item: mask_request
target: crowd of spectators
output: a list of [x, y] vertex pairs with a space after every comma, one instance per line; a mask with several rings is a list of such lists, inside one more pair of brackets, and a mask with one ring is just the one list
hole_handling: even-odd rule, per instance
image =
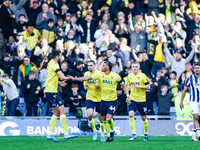
[[[147, 114], [154, 115], [153, 102], [157, 102], [158, 106], [158, 114], [163, 115], [169, 115], [169, 108], [174, 105], [175, 97], [183, 87], [186, 78], [193, 74], [192, 66], [200, 61], [200, 11], [198, 8], [200, 5], [200, 0], [11, 0], [0, 0], [1, 5], [0, 10], [0, 68], [5, 73], [0, 75], [4, 80], [1, 88], [2, 96], [8, 95], [9, 102], [7, 115], [14, 115], [13, 110], [17, 109], [18, 98], [23, 97], [26, 104], [27, 116], [33, 115], [38, 116], [38, 102], [41, 97], [43, 104], [47, 103], [44, 94], [48, 62], [51, 58], [52, 51], [60, 51], [62, 54], [62, 62], [60, 65], [62, 72], [67, 76], [82, 77], [87, 70], [87, 62], [91, 60], [95, 61], [97, 65], [97, 69], [101, 70], [101, 63], [106, 60], [110, 61], [113, 66], [112, 71], [119, 74], [126, 84], [127, 82], [126, 76], [132, 72], [131, 63], [135, 61], [140, 62], [141, 71], [147, 76], [152, 88], [146, 92], [148, 109]], [[82, 82], [66, 81], [67, 85], [58, 89], [62, 96], [65, 107], [70, 107], [69, 114], [74, 114], [77, 107], [81, 107], [85, 105], [86, 93]], [[117, 90], [118, 99], [119, 103], [117, 111], [117, 115], [127, 115], [127, 110], [126, 97], [122, 88], [118, 85]]]

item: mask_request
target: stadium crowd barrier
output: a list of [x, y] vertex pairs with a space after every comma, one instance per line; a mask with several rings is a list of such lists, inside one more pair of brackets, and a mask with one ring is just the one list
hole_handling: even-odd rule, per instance
[[[50, 117], [43, 116], [39, 116], [37, 117], [0, 117], [0, 136], [46, 136], [48, 132]], [[192, 135], [193, 123], [192, 121], [182, 121], [178, 120], [173, 116], [148, 116], [149, 120], [149, 136], [190, 136]], [[131, 134], [131, 129], [130, 131], [128, 116], [115, 116], [114, 120], [115, 124], [115, 132], [116, 136], [130, 136]], [[76, 134], [80, 136], [92, 136], [93, 132], [84, 132], [79, 129], [78, 126], [79, 119], [78, 119], [73, 116], [69, 116], [67, 117], [68, 129], [70, 133], [72, 133]], [[136, 132], [138, 136], [143, 136], [143, 130], [142, 121], [140, 118], [140, 116], [136, 116], [135, 127], [136, 125]], [[58, 118], [54, 132], [55, 136], [59, 136], [63, 135], [63, 131], [60, 122]], [[159, 118], [169, 118], [172, 120], [159, 120]], [[99, 130], [99, 134], [100, 136], [100, 132]]]

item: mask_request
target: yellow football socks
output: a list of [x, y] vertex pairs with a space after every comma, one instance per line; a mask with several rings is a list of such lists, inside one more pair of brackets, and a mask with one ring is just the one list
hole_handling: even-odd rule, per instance
[[112, 131], [111, 132], [115, 131], [114, 130], [114, 123], [113, 119], [108, 119], [108, 123], [110, 127], [110, 128]]
[[100, 123], [101, 135], [104, 135], [104, 124], [102, 123]]
[[148, 134], [148, 120], [147, 119], [144, 121], [143, 122], [144, 134]]
[[96, 128], [95, 123], [93, 118], [90, 122], [89, 120], [89, 124], [90, 124], [94, 133], [96, 130]]
[[64, 133], [67, 133], [68, 132], [67, 125], [66, 116], [67, 115], [63, 114], [61, 115], [60, 116], [60, 120]]
[[135, 135], [135, 122], [134, 118], [129, 118], [129, 124], [133, 135], [134, 133]]
[[103, 122], [104, 126], [105, 129], [108, 136], [109, 138], [110, 136], [110, 127], [107, 120]]
[[58, 117], [54, 115], [51, 117], [50, 124], [49, 132], [52, 134], [54, 130], [56, 123]]

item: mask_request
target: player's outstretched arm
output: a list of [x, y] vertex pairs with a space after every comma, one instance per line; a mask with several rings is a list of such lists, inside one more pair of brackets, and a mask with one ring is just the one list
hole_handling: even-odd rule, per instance
[[58, 71], [57, 74], [61, 81], [62, 80], [72, 80], [72, 77], [71, 76], [67, 77], [60, 71]]
[[150, 84], [144, 85], [145, 86], [135, 84], [134, 86], [133, 84], [133, 88], [137, 89], [138, 88], [146, 90], [149, 90], [150, 88]]
[[121, 85], [123, 89], [124, 90], [127, 97], [126, 101], [128, 104], [129, 106], [131, 102], [130, 99], [129, 92], [129, 88], [127, 88], [127, 87], [123, 82]]
[[187, 87], [185, 85], [184, 88], [182, 92], [181, 100], [180, 104], [180, 108], [182, 111], [183, 106], [184, 108], [183, 102], [187, 89]]
[[93, 78], [90, 76], [85, 76], [83, 77], [78, 78], [74, 78], [71, 80], [76, 81], [84, 81], [91, 80]]

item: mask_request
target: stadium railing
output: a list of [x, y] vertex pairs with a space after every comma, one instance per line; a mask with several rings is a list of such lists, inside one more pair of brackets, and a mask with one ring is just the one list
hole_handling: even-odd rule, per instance
[[[7, 119], [51, 119], [51, 116], [2, 116], [1, 115], [0, 120]], [[151, 115], [147, 115], [148, 120], [149, 119], [153, 119], [158, 120], [160, 118], [167, 119], [176, 120], [176, 116], [167, 116]], [[114, 119], [127, 119], [130, 117], [128, 116], [115, 116]], [[67, 116], [68, 119], [79, 119], [74, 116]], [[140, 119], [142, 118], [140, 116], [136, 116], [133, 118]]]

